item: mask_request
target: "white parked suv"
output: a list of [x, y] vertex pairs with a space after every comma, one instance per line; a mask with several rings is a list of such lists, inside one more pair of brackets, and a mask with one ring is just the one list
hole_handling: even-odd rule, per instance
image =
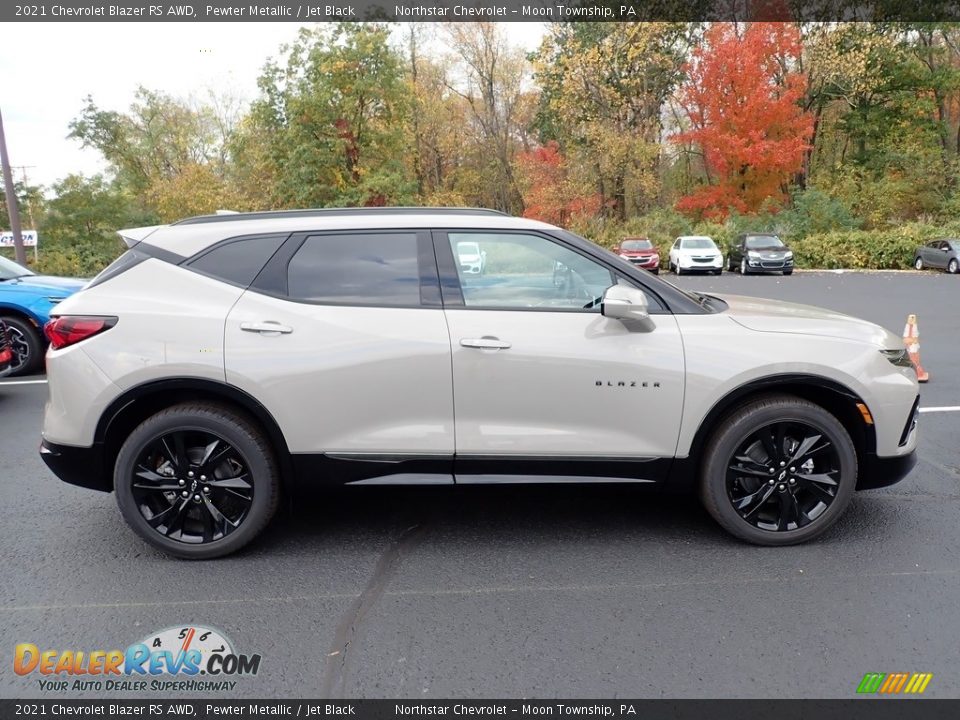
[[722, 253], [711, 238], [706, 236], [681, 236], [676, 239], [669, 252], [669, 266], [678, 276], [684, 272], [698, 272], [707, 271], [717, 274], [722, 274], [724, 259]]
[[[698, 491], [713, 518], [737, 537], [763, 545], [786, 545], [817, 537], [835, 522], [857, 490], [896, 483], [915, 463], [918, 385], [901, 339], [876, 325], [813, 307], [747, 298], [687, 293], [566, 230], [483, 210], [397, 208], [271, 212], [193, 218], [167, 226], [121, 231], [130, 249], [81, 291], [59, 304], [47, 329], [49, 392], [40, 454], [64, 481], [114, 493], [126, 522], [148, 543], [183, 558], [208, 558], [236, 551], [268, 524], [282, 495], [299, 482], [359, 485], [589, 482], [658, 484], [672, 491]], [[484, 274], [465, 271], [456, 250], [472, 242], [488, 261]]]

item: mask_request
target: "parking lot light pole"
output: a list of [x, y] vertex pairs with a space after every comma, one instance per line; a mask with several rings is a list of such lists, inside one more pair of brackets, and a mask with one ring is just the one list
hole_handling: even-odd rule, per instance
[[14, 243], [16, 261], [22, 265], [27, 263], [23, 244], [22, 231], [19, 214], [19, 210], [13, 182], [3, 126], [2, 113], [0, 111], [0, 163], [2, 169], [6, 201]]

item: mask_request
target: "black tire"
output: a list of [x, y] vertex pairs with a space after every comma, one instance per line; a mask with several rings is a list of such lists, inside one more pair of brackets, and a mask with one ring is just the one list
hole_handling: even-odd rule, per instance
[[[235, 552], [258, 536], [273, 517], [279, 501], [280, 475], [273, 451], [253, 422], [241, 413], [213, 403], [197, 402], [172, 406], [148, 418], [130, 433], [120, 450], [114, 469], [114, 483], [118, 505], [125, 520], [140, 537], [155, 547], [177, 557], [188, 559], [211, 559]], [[185, 466], [193, 469], [186, 473], [173, 461], [177, 455], [186, 456]], [[204, 447], [205, 439], [216, 438], [222, 445]], [[147, 513], [154, 523], [160, 523], [165, 515], [171, 520], [169, 525], [152, 526]], [[198, 455], [205, 452], [214, 457], [207, 466]], [[163, 446], [171, 453], [157, 452]], [[211, 478], [201, 474], [204, 467]], [[178, 435], [183, 445], [177, 447]], [[167, 467], [157, 467], [161, 460]]]
[[651, 268], [651, 272], [656, 275], [659, 275], [660, 271], [659, 267], [657, 267], [652, 269]]
[[722, 275], [722, 268], [711, 271], [713, 272], [711, 273], [718, 276], [721, 275]]
[[[721, 526], [736, 537], [756, 545], [771, 546], [793, 545], [818, 537], [836, 522], [848, 505], [855, 489], [858, 470], [856, 449], [846, 430], [836, 417], [818, 405], [791, 395], [769, 395], [749, 401], [726, 416], [706, 446], [701, 469], [701, 499], [706, 509]], [[790, 474], [791, 466], [774, 461], [761, 440], [746, 445], [766, 429], [787, 427], [784, 437], [773, 431], [769, 437], [773, 446], [781, 437], [784, 450], [796, 441], [801, 447], [792, 446], [791, 452], [797, 452], [809, 440], [814, 440], [809, 453], [800, 456], [802, 468]], [[756, 451], [766, 455], [766, 459], [754, 461]], [[802, 441], [794, 439], [809, 432]], [[773, 472], [763, 465], [774, 466]]]
[[914, 263], [914, 266], [917, 271], [920, 271], [924, 269], [924, 264], [922, 259], [920, 256], [916, 256]]
[[951, 274], [957, 274], [960, 269], [960, 264], [956, 258], [952, 258], [948, 263], [947, 268], [947, 272]]
[[4, 316], [0, 317], [7, 326], [14, 357], [10, 376], [27, 375], [35, 372], [43, 365], [45, 345], [37, 329], [29, 322], [17, 317]]
[[793, 270], [784, 270], [782, 274], [785, 276], [789, 276], [793, 274]]
[[749, 270], [748, 268], [746, 259], [745, 258], [741, 260], [739, 271], [741, 276], [745, 276], [749, 274]]

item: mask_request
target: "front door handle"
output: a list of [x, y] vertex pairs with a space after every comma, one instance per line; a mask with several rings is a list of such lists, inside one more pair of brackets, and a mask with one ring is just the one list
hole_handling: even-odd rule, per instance
[[469, 338], [460, 340], [460, 345], [464, 347], [468, 347], [484, 349], [510, 349], [511, 343], [504, 341], [492, 336], [484, 336], [480, 338]]
[[260, 333], [266, 335], [288, 334], [293, 332], [293, 328], [274, 321], [265, 321], [263, 322], [247, 322], [241, 323], [240, 328], [243, 331]]

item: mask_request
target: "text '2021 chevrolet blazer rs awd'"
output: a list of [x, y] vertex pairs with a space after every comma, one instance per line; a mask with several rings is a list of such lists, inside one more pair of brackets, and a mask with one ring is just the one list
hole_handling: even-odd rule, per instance
[[115, 493], [123, 517], [144, 540], [176, 556], [205, 559], [235, 551], [255, 537], [273, 517], [280, 495], [298, 482], [373, 484], [628, 482], [697, 491], [716, 522], [741, 539], [764, 545], [790, 545], [817, 537], [836, 521], [857, 489], [882, 487], [900, 480], [916, 462], [918, 385], [901, 339], [874, 324], [804, 305], [684, 292], [574, 234], [547, 224], [482, 210], [397, 208], [276, 212], [197, 217], [166, 226], [121, 231], [130, 249], [81, 291], [58, 305], [47, 329], [49, 393], [40, 454], [64, 481]]

